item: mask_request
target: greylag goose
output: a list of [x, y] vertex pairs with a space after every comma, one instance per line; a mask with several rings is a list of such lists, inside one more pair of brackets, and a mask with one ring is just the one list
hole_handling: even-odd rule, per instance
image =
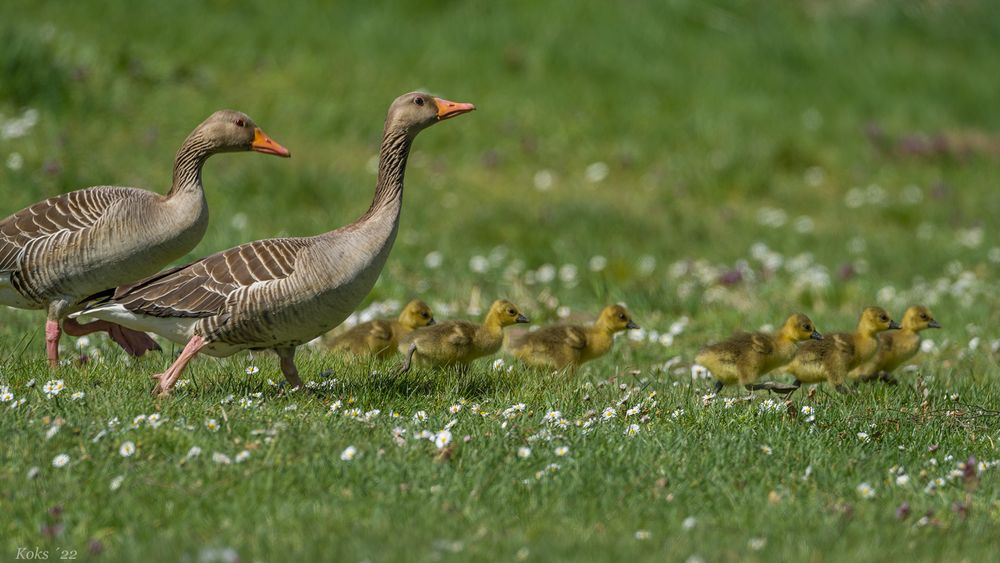
[[205, 234], [209, 214], [200, 175], [206, 158], [216, 153], [249, 150], [286, 157], [290, 156], [289, 151], [269, 138], [246, 114], [225, 110], [213, 113], [191, 133], [176, 154], [172, 187], [166, 196], [133, 187], [102, 186], [87, 188], [47, 199], [15, 213], [0, 222], [0, 304], [18, 308], [48, 310], [45, 331], [48, 360], [52, 367], [58, 366], [58, 342], [63, 328], [70, 335], [78, 336], [98, 331], [105, 331], [130, 354], [137, 355], [160, 347], [147, 335], [103, 321], [82, 325], [71, 319], [61, 322], [92, 296], [104, 290], [148, 276], [192, 250]]
[[544, 368], [558, 370], [568, 368], [572, 371], [584, 363], [604, 355], [611, 350], [615, 334], [626, 330], [639, 328], [625, 307], [618, 305], [612, 305], [604, 308], [596, 322], [592, 326], [556, 325], [543, 328], [534, 332], [527, 333], [513, 341], [509, 347], [510, 353], [529, 366], [536, 368]]
[[469, 363], [476, 359], [494, 354], [500, 350], [503, 342], [503, 328], [518, 323], [526, 323], [530, 320], [521, 313], [512, 302], [504, 300], [493, 301], [482, 325], [460, 320], [442, 322], [429, 327], [416, 330], [400, 339], [399, 350], [405, 356], [399, 373], [408, 371], [413, 361], [423, 365], [436, 366], [458, 366], [464, 370]]
[[372, 356], [380, 358], [387, 358], [395, 354], [400, 338], [416, 329], [436, 324], [430, 306], [421, 300], [415, 298], [406, 305], [397, 320], [385, 320], [377, 319], [358, 324], [335, 338], [330, 345], [331, 350], [341, 354], [357, 356]]
[[476, 109], [472, 104], [451, 102], [419, 92], [402, 95], [391, 104], [385, 122], [374, 198], [369, 208], [355, 223], [313, 237], [268, 239], [248, 243], [119, 288], [104, 303], [98, 302], [79, 313], [139, 330], [153, 332], [185, 345], [177, 360], [164, 372], [155, 375], [154, 395], [166, 396], [192, 358], [202, 352], [221, 358], [246, 349], [273, 349], [279, 357], [281, 370], [292, 387], [302, 386], [294, 361], [295, 348], [340, 324], [371, 290], [383, 267], [398, 231], [406, 163], [412, 143], [419, 132], [433, 124]]

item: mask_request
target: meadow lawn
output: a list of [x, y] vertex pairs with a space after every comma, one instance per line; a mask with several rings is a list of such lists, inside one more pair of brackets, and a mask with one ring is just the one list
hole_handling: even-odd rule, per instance
[[[99, 560], [262, 561], [670, 560], [689, 561], [976, 561], [994, 558], [1000, 530], [1000, 195], [1000, 71], [1000, 3], [990, 1], [774, 2], [631, 1], [286, 3], [261, 1], [92, 3], [7, 0], [0, 7], [0, 216], [70, 189], [110, 183], [167, 191], [174, 152], [193, 127], [217, 108], [241, 109], [294, 154], [288, 161], [252, 154], [218, 154], [203, 172], [213, 222], [190, 260], [252, 239], [315, 234], [350, 222], [368, 208], [384, 111], [395, 96], [415, 88], [478, 105], [478, 111], [422, 132], [410, 160], [400, 233], [382, 277], [357, 317], [390, 316], [415, 295], [430, 302], [438, 319], [477, 317], [497, 296], [513, 300], [536, 324], [592, 318], [605, 303], [625, 302], [641, 327], [572, 378], [528, 371], [511, 361], [481, 360], [465, 375], [421, 368], [393, 379], [396, 363], [346, 362], [314, 346], [300, 349], [297, 362], [310, 390], [288, 391], [270, 352], [195, 361], [173, 398], [153, 400], [149, 375], [167, 367], [179, 346], [132, 361], [101, 336], [62, 342], [70, 363], [53, 375], [46, 366], [41, 311], [0, 310], [0, 560], [33, 554]], [[850, 330], [864, 305], [879, 304], [898, 317], [914, 302], [928, 305], [945, 328], [925, 333], [924, 350], [896, 385], [865, 384], [843, 397], [825, 385], [784, 398], [726, 388], [718, 397], [690, 363], [700, 347], [731, 332], [778, 325], [792, 310], [808, 313], [821, 331]]]

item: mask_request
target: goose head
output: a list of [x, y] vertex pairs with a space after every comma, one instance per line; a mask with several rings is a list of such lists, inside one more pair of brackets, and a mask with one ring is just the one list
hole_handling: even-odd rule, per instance
[[867, 307], [863, 312], [858, 325], [858, 332], [870, 335], [887, 330], [894, 329], [899, 329], [900, 325], [895, 321], [891, 319], [887, 312], [882, 307]]
[[910, 307], [905, 311], [902, 322], [902, 327], [911, 331], [918, 332], [928, 328], [941, 328], [941, 325], [933, 317], [930, 311], [924, 306], [915, 305]]
[[794, 313], [788, 317], [782, 328], [781, 333], [785, 338], [794, 342], [798, 342], [810, 339], [822, 340], [823, 336], [815, 329], [815, 325], [806, 315], [799, 313]]
[[453, 102], [421, 92], [411, 92], [396, 98], [389, 108], [386, 121], [386, 129], [402, 130], [412, 137], [424, 129], [434, 124], [477, 109], [470, 103]]
[[226, 152], [253, 151], [283, 157], [290, 157], [290, 151], [272, 139], [258, 127], [252, 119], [242, 112], [231, 110], [220, 110], [212, 114], [195, 130], [195, 134], [207, 143], [211, 152]]
[[638, 329], [639, 327], [633, 320], [629, 311], [624, 307], [620, 305], [612, 305], [604, 308], [601, 313], [596, 323], [596, 325], [609, 333], [615, 333], [630, 329]]
[[413, 329], [432, 325], [436, 322], [429, 306], [424, 302], [420, 300], [412, 300], [403, 309], [398, 320], [404, 326]]
[[512, 302], [505, 300], [496, 300], [491, 306], [487, 316], [487, 325], [491, 320], [501, 327], [509, 326], [518, 323], [528, 323], [529, 319], [519, 311], [519, 309]]

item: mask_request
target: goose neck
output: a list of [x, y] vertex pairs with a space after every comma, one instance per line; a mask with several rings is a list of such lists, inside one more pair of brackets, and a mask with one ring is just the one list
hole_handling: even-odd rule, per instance
[[377, 183], [373, 201], [366, 215], [370, 216], [387, 207], [391, 207], [398, 211], [402, 198], [405, 170], [412, 143], [412, 138], [406, 131], [396, 128], [387, 128], [384, 134], [380, 151]]
[[195, 191], [202, 192], [202, 170], [204, 163], [214, 152], [212, 145], [199, 131], [194, 131], [185, 141], [177, 152], [174, 165], [172, 186], [168, 197], [184, 192]]

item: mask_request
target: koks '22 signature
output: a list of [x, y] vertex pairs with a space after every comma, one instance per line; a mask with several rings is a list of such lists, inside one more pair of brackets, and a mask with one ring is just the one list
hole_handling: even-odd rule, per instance
[[[46, 560], [50, 558], [50, 552], [37, 547], [33, 548], [19, 547], [16, 554], [16, 559], [21, 560]], [[66, 560], [73, 560], [77, 558], [77, 551], [59, 548], [55, 548], [54, 553], [59, 559]]]

